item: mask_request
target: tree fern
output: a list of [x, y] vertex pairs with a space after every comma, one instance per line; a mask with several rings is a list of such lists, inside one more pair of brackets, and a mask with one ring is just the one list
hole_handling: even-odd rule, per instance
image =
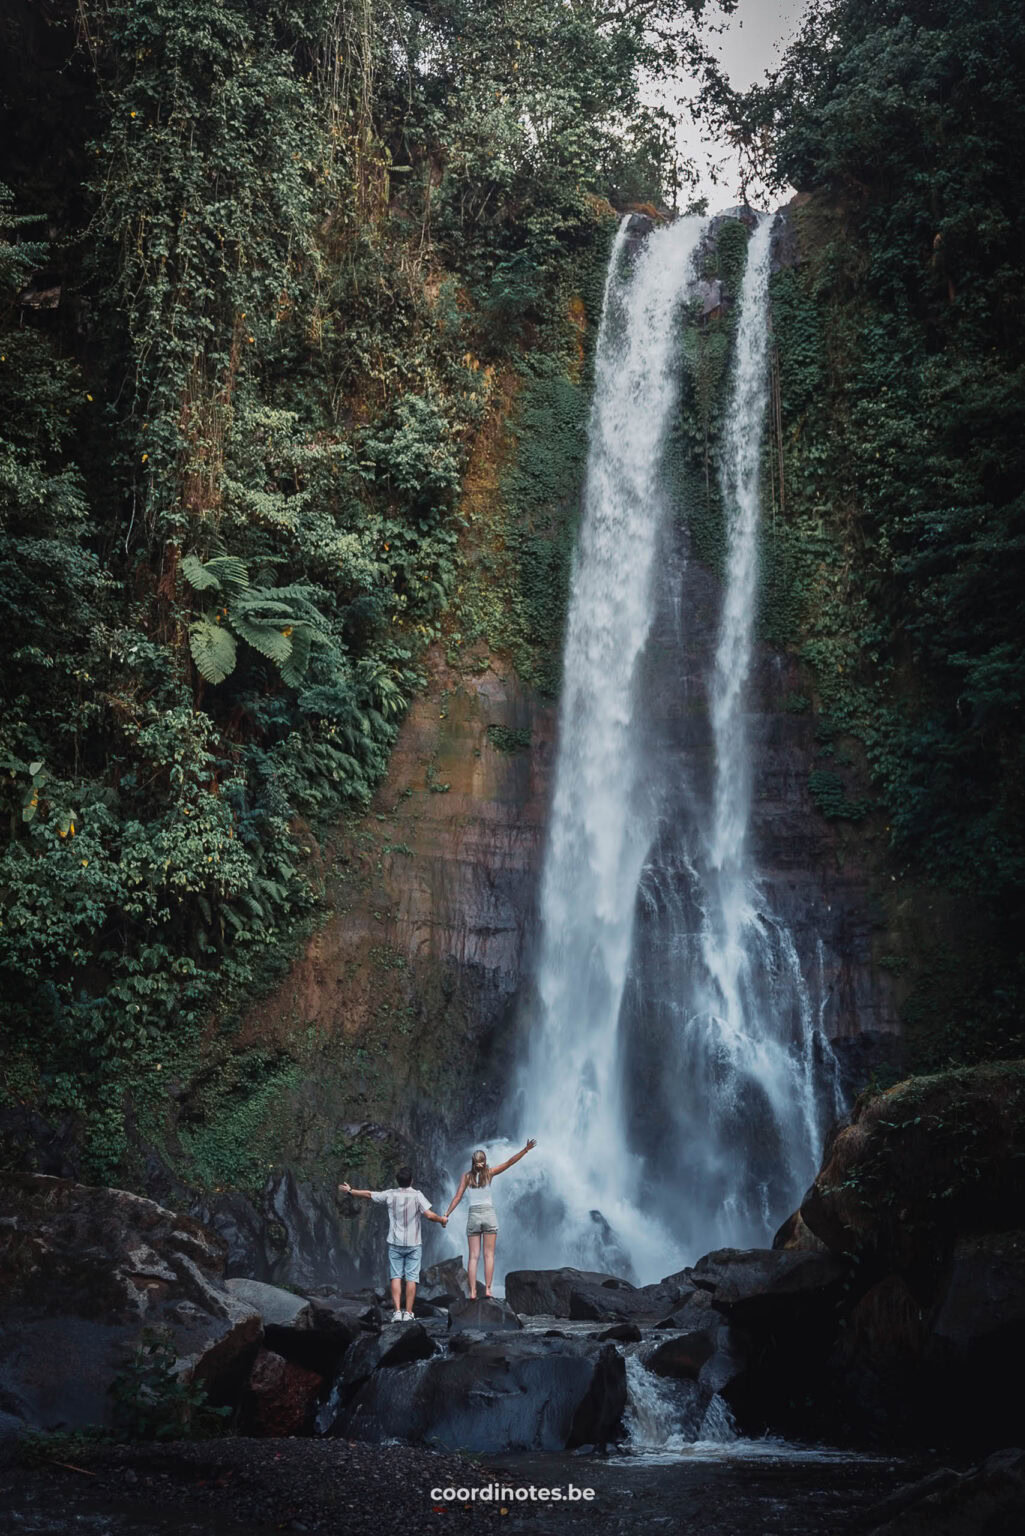
[[205, 681], [216, 684], [224, 681], [234, 669], [236, 662], [236, 645], [234, 637], [228, 629], [204, 615], [190, 624], [189, 635], [190, 650], [198, 671]]

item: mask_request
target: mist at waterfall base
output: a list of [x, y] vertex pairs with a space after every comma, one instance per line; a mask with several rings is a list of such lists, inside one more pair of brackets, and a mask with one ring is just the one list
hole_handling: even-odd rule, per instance
[[[675, 664], [680, 689], [687, 686], [670, 637], [688, 635], [690, 560], [674, 530], [687, 518], [666, 472], [666, 453], [685, 375], [683, 333], [711, 221], [688, 217], [636, 241], [624, 219], [611, 254], [597, 346], [583, 512], [571, 583], [557, 764], [541, 893], [541, 933], [524, 1062], [508, 1102], [506, 1123], [539, 1144], [495, 1185], [500, 1224], [498, 1276], [510, 1268], [575, 1266], [612, 1272], [646, 1284], [721, 1246], [764, 1246], [805, 1190], [817, 1166], [825, 1120], [838, 1108], [835, 1064], [793, 942], [753, 864], [749, 842], [753, 749], [748, 724], [757, 596], [760, 462], [768, 388], [768, 289], [772, 219], [762, 219], [751, 236], [741, 295], [719, 477], [726, 511], [726, 560], [717, 635], [689, 709], [705, 736], [690, 749], [663, 737], [656, 700]], [[667, 612], [657, 659], [647, 655], [653, 624]], [[493, 1164], [518, 1148], [515, 1140], [488, 1144]]]

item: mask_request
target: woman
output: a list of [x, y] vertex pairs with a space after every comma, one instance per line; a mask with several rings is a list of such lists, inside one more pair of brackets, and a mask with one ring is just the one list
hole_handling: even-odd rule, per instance
[[517, 1162], [536, 1145], [536, 1139], [529, 1139], [521, 1150], [494, 1168], [488, 1167], [485, 1150], [478, 1149], [473, 1153], [470, 1167], [463, 1175], [445, 1216], [446, 1221], [466, 1193], [469, 1201], [467, 1225], [469, 1292], [470, 1300], [476, 1300], [478, 1264], [483, 1240], [485, 1280], [485, 1296], [490, 1298], [495, 1262], [495, 1250], [498, 1226], [491, 1190], [492, 1180]]

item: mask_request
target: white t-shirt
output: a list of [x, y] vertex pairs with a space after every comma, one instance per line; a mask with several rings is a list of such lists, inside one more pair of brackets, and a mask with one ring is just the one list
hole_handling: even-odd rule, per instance
[[389, 1219], [388, 1242], [398, 1246], [416, 1246], [421, 1244], [421, 1213], [431, 1208], [431, 1203], [419, 1190], [408, 1187], [371, 1193], [371, 1201], [388, 1205]]

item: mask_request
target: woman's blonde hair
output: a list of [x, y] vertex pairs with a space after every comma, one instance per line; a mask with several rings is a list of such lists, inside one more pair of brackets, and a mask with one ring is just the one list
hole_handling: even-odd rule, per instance
[[490, 1184], [492, 1176], [492, 1171], [487, 1162], [486, 1152], [482, 1149], [477, 1149], [472, 1155], [470, 1168], [468, 1172], [468, 1182], [471, 1187], [480, 1188]]

